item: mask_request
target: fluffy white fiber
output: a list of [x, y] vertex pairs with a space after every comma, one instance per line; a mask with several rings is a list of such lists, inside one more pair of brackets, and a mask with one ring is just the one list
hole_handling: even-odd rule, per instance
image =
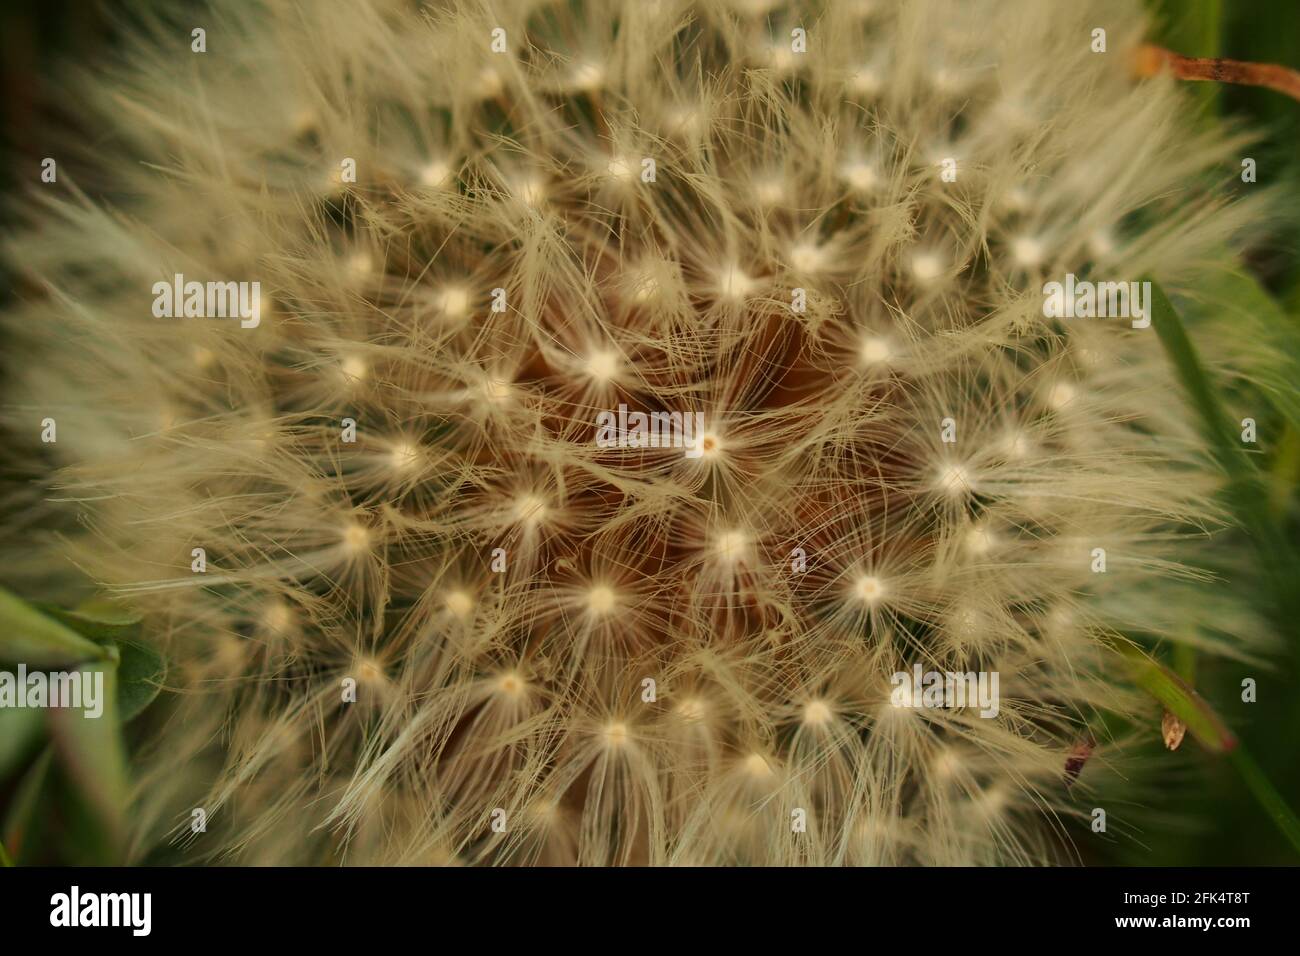
[[[31, 436], [47, 415], [59, 423], [43, 513], [82, 516], [82, 531], [35, 545], [32, 568], [68, 561], [139, 608], [174, 666], [165, 728], [139, 756], [134, 854], [179, 839], [191, 858], [267, 863], [662, 864], [965, 864], [1063, 861], [1086, 828], [1088, 772], [1111, 759], [1104, 739], [1076, 791], [1065, 788], [1065, 760], [1097, 712], [1140, 709], [1109, 646], [1128, 630], [1206, 645], [1202, 576], [1183, 564], [1216, 521], [1214, 480], [1153, 333], [1121, 319], [1047, 320], [1041, 285], [1069, 274], [1178, 283], [1257, 215], [1224, 199], [1239, 144], [1220, 130], [1196, 131], [1171, 80], [1133, 81], [1127, 52], [1143, 31], [1134, 2], [1005, 0], [874, 2], [349, 2], [218, 3], [198, 20], [136, 27], [121, 66], [86, 78], [75, 106], [86, 137], [62, 148], [59, 184], [39, 187], [7, 252], [22, 271], [23, 304], [5, 316], [12, 353], [8, 425]], [[152, 287], [175, 276], [261, 283], [261, 322], [154, 317]], [[702, 452], [598, 447], [597, 417], [618, 408], [704, 413]], [[889, 677], [918, 663], [927, 670], [998, 673], [1000, 709], [895, 707]], [[208, 832], [189, 832], [193, 807], [208, 811]], [[192, 28], [206, 30], [206, 53], [191, 52]], [[1092, 52], [1092, 29], [1107, 30], [1107, 52]]]

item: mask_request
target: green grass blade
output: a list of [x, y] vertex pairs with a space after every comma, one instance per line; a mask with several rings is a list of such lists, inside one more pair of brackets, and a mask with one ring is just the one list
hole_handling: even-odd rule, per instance
[[1211, 451], [1219, 463], [1230, 476], [1248, 477], [1254, 470], [1240, 450], [1227, 416], [1219, 402], [1213, 386], [1200, 361], [1179, 315], [1159, 284], [1147, 277], [1144, 281], [1150, 281], [1152, 293], [1152, 320], [1162, 345], [1173, 363], [1181, 383], [1199, 414], [1211, 443]]
[[85, 662], [105, 659], [105, 649], [58, 621], [44, 614], [12, 593], [0, 588], [0, 662], [25, 664], [29, 667], [53, 667], [74, 666]]
[[[1237, 354], [1237, 363], [1248, 370], [1248, 376], [1238, 381], [1238, 386], [1245, 385], [1249, 393], [1238, 394], [1237, 401], [1248, 401], [1257, 408], [1254, 393], [1267, 400], [1293, 429], [1300, 427], [1300, 325], [1227, 249], [1215, 250], [1222, 263], [1203, 268], [1177, 298], [1184, 322], [1191, 327], [1207, 326], [1221, 343]], [[1232, 345], [1223, 342], [1224, 336], [1233, 336]]]
[[1300, 594], [1294, 586], [1292, 574], [1297, 565], [1291, 544], [1282, 534], [1270, 511], [1268, 494], [1260, 473], [1244, 449], [1217, 395], [1215, 387], [1201, 362], [1178, 313], [1158, 283], [1146, 277], [1151, 283], [1153, 325], [1181, 383], [1200, 419], [1212, 456], [1230, 481], [1224, 495], [1243, 528], [1248, 532], [1259, 553], [1261, 572], [1269, 583], [1276, 620], [1288, 629], [1300, 614]]
[[1300, 822], [1263, 772], [1209, 704], [1170, 669], [1132, 645], [1119, 645], [1116, 649], [1129, 663], [1135, 683], [1181, 720], [1196, 739], [1213, 753], [1227, 756], [1261, 807], [1296, 850], [1300, 853]]
[[1238, 748], [1229, 757], [1254, 797], [1297, 852], [1300, 852], [1300, 821], [1253, 759], [1242, 748]]
[[34, 751], [45, 730], [45, 718], [41, 708], [2, 708], [0, 712], [0, 780], [5, 780], [24, 764], [29, 755]]
[[1169, 668], [1132, 645], [1119, 645], [1117, 649], [1128, 663], [1135, 682], [1143, 689], [1183, 722], [1198, 741], [1213, 753], [1226, 754], [1237, 748], [1238, 740], [1208, 703]]
[[47, 747], [28, 769], [13, 792], [4, 818], [0, 825], [0, 838], [12, 852], [15, 861], [32, 859], [32, 842], [39, 842], [49, 820], [52, 793], [50, 784], [54, 754], [52, 745]]

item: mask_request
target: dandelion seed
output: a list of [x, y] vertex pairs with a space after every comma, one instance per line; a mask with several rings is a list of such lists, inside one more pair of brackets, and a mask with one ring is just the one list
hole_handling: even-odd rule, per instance
[[742, 561], [747, 557], [750, 544], [749, 536], [745, 532], [737, 530], [721, 532], [715, 539], [713, 549], [715, 556], [724, 562], [733, 564]]
[[802, 722], [805, 726], [814, 727], [823, 726], [831, 722], [833, 715], [831, 708], [823, 701], [815, 700], [810, 702], [805, 706], [802, 717]]
[[669, 131], [678, 136], [692, 140], [701, 138], [706, 131], [706, 117], [703, 109], [697, 106], [681, 105], [672, 108], [669, 112], [666, 125]]
[[340, 373], [347, 385], [356, 385], [365, 381], [369, 374], [369, 366], [365, 359], [356, 355], [347, 355], [341, 360], [339, 368]]
[[941, 276], [944, 271], [944, 264], [943, 259], [939, 254], [932, 252], [918, 252], [912, 256], [911, 263], [912, 273], [917, 280], [923, 283], [929, 283]]
[[855, 599], [873, 607], [880, 603], [885, 595], [885, 584], [879, 577], [872, 575], [861, 575], [853, 583], [852, 592]]
[[1033, 198], [1029, 191], [1022, 186], [1016, 185], [1006, 190], [1001, 197], [1001, 204], [1003, 208], [1011, 212], [1022, 213], [1028, 211], [1032, 206]]
[[796, 65], [796, 56], [789, 46], [778, 42], [769, 46], [767, 51], [766, 58], [768, 65], [775, 71], [781, 73], [792, 72]]
[[560, 816], [558, 807], [554, 803], [546, 802], [541, 802], [533, 804], [529, 808], [529, 812], [532, 817], [542, 825], [553, 825]]
[[368, 528], [358, 523], [351, 523], [344, 529], [342, 540], [345, 550], [353, 554], [360, 554], [369, 550], [371, 543], [371, 534]]
[[463, 619], [469, 616], [474, 607], [474, 602], [468, 593], [462, 590], [453, 590], [446, 593], [444, 597], [444, 606], [453, 616]]
[[1016, 460], [1023, 460], [1029, 457], [1034, 451], [1034, 442], [1021, 430], [1012, 430], [1007, 433], [1001, 443], [1001, 447], [1009, 458]]
[[1054, 410], [1062, 410], [1074, 402], [1078, 395], [1078, 389], [1073, 385], [1067, 382], [1056, 382], [1049, 390], [1046, 397], [1046, 404]]
[[527, 687], [527, 683], [517, 671], [512, 670], [504, 673], [499, 676], [496, 683], [496, 689], [502, 695], [508, 698], [517, 698], [523, 695]]
[[609, 351], [596, 351], [589, 354], [583, 366], [584, 373], [594, 381], [601, 384], [608, 383], [619, 375], [621, 368], [620, 358], [617, 353]]
[[354, 279], [366, 278], [372, 276], [376, 270], [375, 258], [366, 250], [356, 250], [347, 257], [345, 266], [348, 273]]
[[757, 180], [753, 185], [753, 194], [759, 204], [765, 207], [772, 207], [784, 203], [787, 199], [787, 187], [784, 179], [776, 174]]
[[606, 168], [607, 175], [616, 181], [625, 182], [631, 181], [636, 173], [631, 160], [621, 156], [615, 156], [608, 161]]
[[888, 341], [880, 337], [870, 336], [863, 341], [859, 352], [863, 365], [870, 367], [885, 364], [894, 356]]
[[868, 194], [874, 192], [881, 184], [880, 174], [872, 164], [862, 159], [848, 160], [840, 166], [839, 173], [841, 179], [854, 191], [861, 194]]
[[998, 101], [994, 108], [994, 115], [997, 121], [1003, 124], [1006, 128], [1022, 130], [1032, 127], [1038, 118], [1035, 110], [1020, 97], [1008, 95]]
[[716, 460], [722, 455], [723, 443], [720, 435], [712, 431], [706, 431], [695, 440], [694, 446], [700, 453], [700, 460], [706, 462]]
[[958, 464], [950, 464], [940, 468], [936, 482], [938, 490], [950, 496], [956, 497], [970, 493], [972, 489], [972, 477], [969, 471], [965, 466]]
[[983, 629], [985, 625], [985, 617], [981, 612], [973, 608], [960, 608], [953, 613], [951, 620], [951, 629], [957, 636], [970, 637], [978, 635]]
[[520, 178], [513, 184], [512, 193], [520, 202], [530, 207], [537, 208], [545, 201], [547, 194], [547, 186], [545, 180], [537, 176]]
[[825, 248], [812, 242], [805, 241], [796, 244], [791, 247], [789, 255], [790, 264], [795, 270], [805, 273], [814, 273], [823, 270], [829, 261]]
[[617, 748], [622, 746], [628, 742], [629, 737], [629, 733], [627, 725], [621, 722], [612, 722], [603, 729], [602, 733], [605, 743], [612, 748]]
[[432, 160], [421, 168], [419, 172], [419, 181], [422, 186], [433, 189], [441, 189], [448, 185], [452, 177], [453, 171], [451, 164], [443, 160]]
[[500, 96], [504, 90], [504, 79], [498, 70], [491, 66], [481, 69], [476, 78], [475, 92], [478, 99], [492, 99]]
[[438, 307], [447, 318], [454, 319], [464, 318], [470, 312], [471, 298], [469, 290], [463, 285], [450, 285], [443, 288], [437, 298]]
[[576, 63], [572, 66], [567, 75], [567, 88], [575, 92], [591, 93], [601, 88], [605, 81], [605, 71], [603, 66], [595, 60], [584, 60]]
[[631, 286], [633, 299], [639, 303], [646, 303], [658, 298], [661, 292], [661, 286], [659, 280], [653, 272], [647, 269], [634, 275]]
[[703, 719], [706, 713], [705, 704], [698, 698], [691, 697], [684, 700], [677, 706], [675, 713], [683, 720], [689, 722], [697, 722]]
[[1098, 229], [1088, 237], [1087, 246], [1089, 252], [1094, 258], [1104, 259], [1113, 254], [1116, 248], [1114, 233], [1108, 229]]
[[398, 471], [407, 471], [413, 468], [418, 462], [420, 458], [420, 449], [411, 442], [403, 441], [394, 446], [390, 454], [390, 460], [393, 468]]
[[744, 272], [737, 264], [732, 263], [723, 267], [717, 274], [717, 286], [719, 297], [733, 303], [739, 303], [752, 296], [759, 286], [759, 281]]
[[972, 801], [975, 811], [985, 818], [995, 818], [1002, 814], [1009, 804], [1008, 794], [1002, 786], [995, 784], [982, 792]]
[[744, 770], [752, 779], [763, 780], [770, 778], [773, 774], [773, 770], [769, 762], [762, 754], [755, 752], [747, 756], [743, 763]]
[[294, 617], [293, 612], [289, 605], [281, 600], [273, 600], [266, 605], [261, 616], [262, 627], [270, 634], [277, 635], [288, 633], [294, 624]]
[[483, 395], [490, 404], [500, 405], [509, 401], [513, 396], [514, 391], [511, 383], [503, 379], [487, 378], [482, 385]]
[[930, 81], [935, 90], [942, 94], [949, 95], [961, 92], [969, 86], [971, 78], [967, 71], [946, 66], [938, 66], [930, 73]]
[[1059, 637], [1067, 635], [1077, 626], [1076, 614], [1067, 606], [1059, 605], [1050, 609], [1045, 617], [1044, 626], [1046, 633]]
[[982, 526], [977, 526], [968, 530], [964, 538], [965, 547], [968, 553], [975, 556], [987, 555], [994, 547], [997, 539], [989, 528]]
[[1046, 254], [1045, 246], [1040, 239], [1030, 236], [1023, 236], [1013, 239], [1011, 247], [1012, 257], [1019, 266], [1029, 269], [1041, 265]]
[[1087, 368], [1095, 368], [1104, 364], [1106, 358], [1105, 353], [1097, 349], [1085, 347], [1075, 347], [1072, 352], [1080, 366]]
[[614, 609], [617, 603], [617, 596], [613, 589], [604, 585], [598, 585], [591, 588], [587, 593], [587, 608], [592, 615], [597, 617], [606, 615]]
[[514, 502], [513, 513], [515, 521], [529, 528], [535, 527], [545, 519], [548, 511], [545, 501], [538, 496], [530, 493], [521, 496]]
[[851, 90], [862, 95], [873, 95], [879, 92], [883, 85], [882, 77], [879, 71], [871, 66], [863, 66], [854, 71], [850, 76], [848, 85]]
[[961, 768], [961, 760], [952, 748], [945, 748], [938, 753], [932, 761], [931, 768], [935, 777], [940, 780], [948, 780], [957, 776]]
[[359, 656], [354, 662], [351, 669], [360, 685], [374, 687], [381, 687], [388, 683], [384, 668], [375, 658], [368, 656]]

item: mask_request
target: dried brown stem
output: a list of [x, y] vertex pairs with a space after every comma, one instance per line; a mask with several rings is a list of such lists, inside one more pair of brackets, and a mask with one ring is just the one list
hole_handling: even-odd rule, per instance
[[1261, 64], [1221, 58], [1200, 58], [1186, 57], [1154, 45], [1146, 44], [1138, 49], [1136, 73], [1144, 77], [1154, 76], [1166, 67], [1178, 78], [1184, 80], [1221, 82], [1268, 87], [1300, 101], [1300, 71], [1274, 64]]

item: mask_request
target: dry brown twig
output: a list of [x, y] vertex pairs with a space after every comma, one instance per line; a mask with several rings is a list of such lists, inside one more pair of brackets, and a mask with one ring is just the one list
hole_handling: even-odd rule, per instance
[[1185, 80], [1222, 82], [1267, 87], [1300, 101], [1300, 71], [1275, 64], [1261, 64], [1222, 58], [1197, 58], [1183, 56], [1151, 44], [1145, 44], [1138, 49], [1135, 70], [1140, 77], [1156, 76], [1163, 68], [1169, 68], [1175, 77]]

